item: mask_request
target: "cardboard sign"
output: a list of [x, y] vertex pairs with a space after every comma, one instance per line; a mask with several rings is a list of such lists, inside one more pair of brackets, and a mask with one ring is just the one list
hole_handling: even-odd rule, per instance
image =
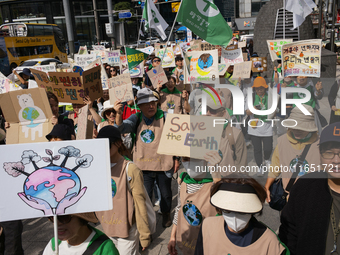
[[88, 54], [87, 48], [86, 44], [85, 46], [80, 46], [78, 52], [79, 55], [84, 55]]
[[92, 120], [92, 116], [89, 113], [88, 105], [86, 105], [80, 109], [79, 110], [78, 120], [77, 129], [76, 139], [79, 140], [92, 139], [93, 137], [93, 132], [94, 124]]
[[244, 62], [245, 61], [248, 61], [248, 53], [242, 53], [243, 57]]
[[21, 87], [20, 86], [16, 84], [5, 76], [0, 72], [0, 94], [21, 89]]
[[252, 59], [251, 57], [252, 65], [252, 71], [255, 72], [262, 72], [267, 71], [267, 61], [266, 57], [253, 57]]
[[52, 130], [52, 126], [49, 121], [52, 117], [52, 113], [46, 93], [44, 89], [34, 88], [30, 89], [12, 91], [4, 94], [0, 94], [0, 106], [4, 114], [6, 121], [10, 123], [10, 128], [7, 129], [6, 144], [28, 143], [37, 142], [43, 142], [47, 141], [45, 136]]
[[58, 98], [59, 102], [75, 103], [82, 104], [83, 102], [83, 98], [89, 95], [92, 101], [93, 101], [102, 96], [101, 73], [101, 65], [90, 69], [83, 72], [82, 76], [78, 73], [54, 72], [50, 72], [48, 77], [46, 73], [37, 70], [31, 69], [32, 74], [35, 76], [35, 79], [38, 84], [38, 86], [54, 93]]
[[224, 76], [226, 71], [227, 71], [228, 67], [228, 65], [223, 63], [218, 65], [219, 71], [219, 76]]
[[165, 48], [157, 50], [156, 51], [156, 56], [162, 59], [162, 67], [164, 68], [175, 67], [175, 58], [174, 53], [172, 47], [168, 47], [166, 50], [165, 54], [164, 55]]
[[148, 76], [150, 79], [152, 83], [154, 88], [157, 88], [157, 85], [160, 84], [162, 85], [166, 83], [168, 80], [163, 69], [161, 65], [158, 66], [147, 72]]
[[282, 46], [289, 43], [293, 42], [293, 39], [280, 39], [278, 40], [267, 40], [268, 49], [270, 54], [271, 59], [273, 62], [278, 59], [281, 59], [282, 54], [281, 49], [282, 51]]
[[251, 78], [250, 77], [252, 66], [252, 61], [245, 61], [247, 62], [239, 63], [235, 64], [234, 66], [233, 73], [233, 77], [237, 78], [240, 77], [243, 79]]
[[127, 59], [126, 55], [121, 55], [120, 58], [120, 74], [130, 73], [129, 72], [129, 71]]
[[94, 140], [49, 142], [29, 144], [22, 144], [1, 146], [0, 151], [1, 156], [0, 161], [0, 191], [6, 195], [1, 196], [0, 201], [2, 205], [0, 209], [0, 217], [2, 221], [14, 220], [52, 216], [54, 213], [58, 215], [107, 210], [112, 209], [112, 195], [111, 172], [109, 150], [109, 143], [108, 139], [92, 139]]
[[240, 41], [242, 42], [238, 42], [238, 48], [242, 48], [246, 47], [246, 41]]
[[214, 119], [224, 119], [210, 116], [200, 116], [176, 114], [169, 114], [168, 112], [166, 119], [157, 153], [160, 154], [182, 156], [203, 159], [206, 153], [212, 151], [218, 151], [223, 129], [223, 125], [217, 125], [213, 128]]
[[233, 44], [228, 46], [224, 49], [227, 50], [234, 50], [238, 49], [238, 46]]
[[209, 43], [205, 42], [203, 44], [203, 41], [200, 45], [200, 50], [203, 51], [213, 50], [217, 49], [218, 51], [218, 56], [221, 57], [222, 51], [222, 47], [218, 45], [213, 45]]
[[234, 65], [234, 64], [243, 62], [243, 59], [242, 50], [237, 48], [237, 49], [232, 50], [228, 50], [222, 49], [221, 62], [222, 63], [224, 63], [228, 65]]
[[144, 65], [142, 61], [139, 65], [130, 70], [130, 77], [133, 78], [142, 78], [144, 74]]
[[116, 50], [114, 51], [106, 51], [107, 63], [112, 66], [119, 66], [120, 64], [120, 50]]
[[316, 77], [320, 77], [321, 71], [321, 39], [317, 39], [311, 40], [300, 41], [288, 44], [282, 45], [283, 63], [283, 71], [284, 77], [291, 76], [299, 76]]
[[126, 73], [127, 74], [122, 74], [115, 77], [109, 79], [110, 87], [109, 92], [110, 104], [113, 105], [117, 101], [125, 102], [126, 101], [132, 100], [134, 99], [130, 74]]
[[108, 89], [109, 87], [108, 83], [108, 79], [107, 74], [103, 65], [102, 64], [100, 59], [97, 59], [94, 61], [89, 65], [84, 68], [84, 70], [88, 70], [92, 68], [97, 66], [101, 66], [101, 80], [102, 88], [104, 89]]
[[74, 60], [76, 64], [77, 65], [84, 69], [84, 68], [90, 64], [95, 60], [96, 60], [96, 54], [88, 54], [82, 55], [78, 54], [74, 54]]
[[218, 59], [218, 50], [213, 50], [211, 51], [196, 51], [188, 52], [187, 55], [190, 59], [190, 69], [189, 80], [194, 83], [199, 82], [215, 83], [219, 83]]

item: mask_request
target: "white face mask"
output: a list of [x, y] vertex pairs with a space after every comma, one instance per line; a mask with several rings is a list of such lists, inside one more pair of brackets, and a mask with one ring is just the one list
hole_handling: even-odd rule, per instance
[[[204, 166], [204, 160], [192, 159], [189, 160], [191, 161], [186, 161], [182, 162], [183, 167], [185, 168], [189, 176], [194, 179], [196, 178], [200, 179], [209, 177], [209, 173], [208, 175], [206, 174], [208, 173], [200, 171], [203, 169], [200, 167]], [[196, 167], [197, 165], [197, 169]]]
[[244, 229], [247, 225], [252, 215], [250, 214], [243, 214], [235, 212], [230, 212], [228, 213], [222, 212], [222, 215], [224, 219], [228, 226], [236, 232], [238, 232]]

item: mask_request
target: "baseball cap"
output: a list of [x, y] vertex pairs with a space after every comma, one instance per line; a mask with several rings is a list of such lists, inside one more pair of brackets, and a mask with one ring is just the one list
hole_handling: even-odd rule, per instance
[[339, 142], [340, 144], [340, 122], [336, 122], [329, 125], [323, 129], [320, 136], [320, 140], [319, 145], [328, 142]]
[[155, 96], [152, 90], [148, 88], [142, 88], [144, 89], [140, 89], [137, 93], [137, 105], [138, 105], [155, 101], [159, 101], [158, 100]]
[[98, 140], [100, 138], [108, 138], [110, 143], [110, 144], [116, 142], [117, 140], [121, 140], [121, 133], [118, 128], [110, 125], [109, 125], [100, 129], [100, 130], [97, 136]]

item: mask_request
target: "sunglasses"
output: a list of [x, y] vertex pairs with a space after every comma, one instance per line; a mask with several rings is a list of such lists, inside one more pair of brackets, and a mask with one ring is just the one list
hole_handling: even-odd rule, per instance
[[116, 115], [116, 111], [113, 109], [108, 109], [110, 110], [106, 110], [105, 113], [105, 114], [109, 114], [114, 113], [114, 115]]
[[[71, 215], [64, 215], [62, 216], [57, 216], [57, 219], [59, 223], [63, 224], [67, 224], [71, 221], [73, 216]], [[54, 220], [53, 216], [49, 217], [48, 216], [48, 220], [50, 220], [53, 224]]]
[[110, 72], [115, 72], [117, 70], [111, 69]]
[[158, 59], [154, 60], [152, 61], [154, 62], [160, 62], [160, 60]]

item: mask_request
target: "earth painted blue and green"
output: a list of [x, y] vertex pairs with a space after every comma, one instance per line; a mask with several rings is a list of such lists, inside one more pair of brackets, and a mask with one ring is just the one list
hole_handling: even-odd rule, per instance
[[152, 142], [155, 138], [154, 132], [148, 129], [144, 130], [143, 130], [140, 135], [141, 139], [144, 143], [148, 143], [147, 144]]
[[117, 189], [116, 182], [112, 179], [111, 179], [112, 193], [112, 198], [116, 195]]
[[[300, 171], [298, 175], [299, 177], [304, 175], [305, 174], [309, 171], [309, 165], [307, 161], [305, 159], [302, 164], [300, 169], [296, 169], [298, 171]], [[295, 159], [291, 160], [290, 165], [290, 171], [293, 172], [294, 172], [294, 171], [298, 162], [298, 158], [293, 158]]]
[[31, 123], [31, 124], [27, 126], [29, 127], [33, 127], [38, 125], [40, 124], [34, 124], [33, 121], [38, 118], [40, 114], [39, 113], [34, 107], [27, 107], [23, 110], [22, 115], [22, 116], [25, 120], [29, 120]]
[[171, 100], [167, 102], [167, 108], [170, 109], [175, 109], [175, 104], [173, 100]]
[[199, 226], [202, 222], [202, 215], [198, 208], [193, 204], [191, 203], [187, 203], [182, 207], [184, 217], [191, 226]]
[[206, 54], [202, 54], [198, 60], [198, 65], [201, 70], [203, 70], [208, 68], [212, 66], [213, 64], [213, 59], [212, 55], [205, 53]]

